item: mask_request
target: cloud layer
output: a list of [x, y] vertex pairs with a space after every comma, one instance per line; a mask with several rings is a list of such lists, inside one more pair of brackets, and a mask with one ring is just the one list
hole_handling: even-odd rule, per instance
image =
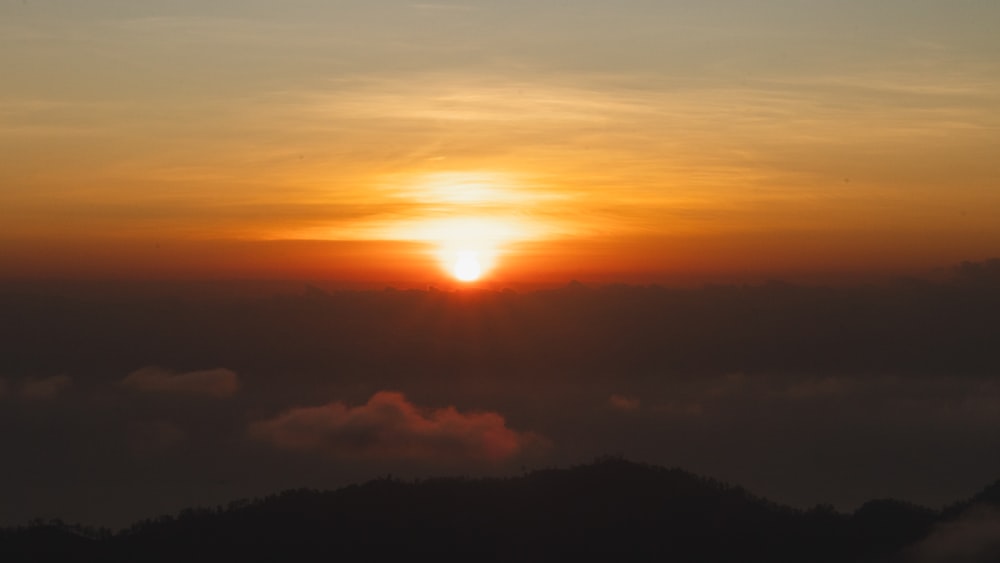
[[122, 380], [122, 386], [141, 392], [204, 396], [219, 398], [223, 398], [231, 396], [239, 389], [239, 383], [237, 374], [231, 370], [222, 368], [179, 373], [155, 367], [145, 367], [131, 373]]
[[493, 412], [462, 413], [451, 406], [438, 409], [422, 409], [411, 403], [401, 393], [382, 391], [372, 396], [365, 405], [350, 407], [339, 401], [322, 406], [295, 408], [274, 418], [256, 423], [251, 428], [252, 435], [279, 448], [314, 451], [338, 457], [379, 459], [500, 461], [516, 455], [530, 442], [539, 440], [535, 435], [519, 433], [507, 428], [503, 416]]
[[57, 395], [72, 385], [72, 379], [66, 375], [51, 376], [53, 377], [39, 378], [30, 377], [24, 380], [21, 386], [20, 393], [23, 398], [28, 399], [48, 399]]
[[616, 394], [612, 394], [609, 399], [610, 406], [614, 409], [622, 411], [637, 411], [640, 407], [640, 400], [634, 397]]

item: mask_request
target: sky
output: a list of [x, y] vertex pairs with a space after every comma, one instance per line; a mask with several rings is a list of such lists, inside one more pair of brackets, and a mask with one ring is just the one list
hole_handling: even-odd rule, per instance
[[1000, 7], [989, 1], [645, 1], [476, 1], [472, 2], [188, 0], [10, 0], [0, 3], [0, 151], [0, 277], [7, 279], [314, 279], [421, 284], [452, 278], [464, 252], [484, 277], [502, 283], [574, 279], [667, 282], [695, 278], [912, 273], [993, 256], [1000, 240], [1000, 163], [993, 154], [1000, 138], [1000, 42], [994, 30]]

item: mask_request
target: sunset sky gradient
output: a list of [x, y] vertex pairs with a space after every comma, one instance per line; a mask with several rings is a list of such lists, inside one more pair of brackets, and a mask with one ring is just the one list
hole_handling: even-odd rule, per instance
[[1000, 244], [1000, 34], [997, 2], [767, 0], [758, 2], [481, 0], [468, 2], [192, 0], [31, 0], [0, 3], [0, 151], [0, 278], [259, 278], [421, 283], [448, 278], [449, 254], [467, 248], [482, 254], [487, 277], [501, 283], [581, 279], [667, 282], [693, 278], [909, 273], [992, 256]]

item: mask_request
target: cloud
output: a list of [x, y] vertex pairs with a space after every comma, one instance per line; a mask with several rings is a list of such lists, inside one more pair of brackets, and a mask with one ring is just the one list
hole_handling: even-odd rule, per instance
[[612, 394], [609, 399], [611, 407], [617, 410], [624, 411], [637, 411], [640, 407], [640, 402], [638, 398], [630, 397], [617, 394]]
[[179, 373], [155, 367], [145, 367], [131, 373], [122, 380], [122, 385], [131, 389], [142, 392], [205, 396], [220, 398], [232, 396], [239, 387], [238, 375], [231, 370], [222, 368]]
[[986, 563], [1000, 560], [1000, 511], [993, 507], [978, 505], [969, 509], [958, 520], [938, 525], [930, 535], [911, 550], [912, 560], [917, 563]]
[[66, 375], [59, 375], [40, 379], [32, 377], [27, 378], [21, 385], [20, 394], [23, 398], [34, 400], [51, 398], [68, 388], [72, 383], [72, 379]]
[[957, 422], [1000, 422], [1000, 415], [995, 407], [1000, 398], [1000, 383], [990, 377], [974, 376], [955, 377], [878, 375], [870, 376], [814, 376], [735, 373], [715, 378], [701, 378], [694, 382], [688, 390], [688, 399], [704, 405], [714, 404], [726, 408], [737, 402], [777, 404], [852, 405], [854, 414], [869, 413], [883, 417], [908, 415], [915, 413], [922, 419], [932, 416]]
[[353, 407], [337, 402], [317, 407], [295, 408], [272, 419], [254, 423], [250, 429], [251, 435], [280, 448], [296, 450], [317, 451], [337, 457], [376, 459], [443, 460], [474, 460], [497, 461], [515, 456], [530, 444], [540, 442], [540, 437], [530, 433], [519, 433], [507, 428], [503, 416], [493, 412], [461, 413], [451, 406], [438, 409], [423, 409], [409, 402], [401, 393], [382, 391], [373, 395], [365, 405]]

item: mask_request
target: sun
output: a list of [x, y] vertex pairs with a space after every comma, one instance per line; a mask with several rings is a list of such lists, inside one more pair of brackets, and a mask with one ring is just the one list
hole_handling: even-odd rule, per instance
[[464, 282], [472, 282], [478, 280], [481, 276], [483, 271], [478, 252], [469, 250], [458, 251], [452, 267], [452, 274], [458, 280]]
[[372, 223], [371, 240], [408, 241], [424, 247], [424, 252], [438, 264], [438, 274], [464, 284], [481, 283], [485, 280], [495, 280], [497, 270], [513, 257], [517, 257], [519, 244], [551, 237], [556, 231], [556, 227], [533, 218], [531, 209], [544, 198], [516, 175], [496, 172], [443, 172], [418, 176], [394, 178], [381, 189], [387, 194], [405, 201], [413, 213]]
[[501, 217], [467, 216], [435, 219], [413, 225], [411, 240], [422, 240], [427, 241], [443, 272], [458, 282], [465, 283], [479, 282], [489, 277], [499, 264], [501, 256], [507, 252], [505, 246], [518, 239], [521, 231], [519, 223]]

